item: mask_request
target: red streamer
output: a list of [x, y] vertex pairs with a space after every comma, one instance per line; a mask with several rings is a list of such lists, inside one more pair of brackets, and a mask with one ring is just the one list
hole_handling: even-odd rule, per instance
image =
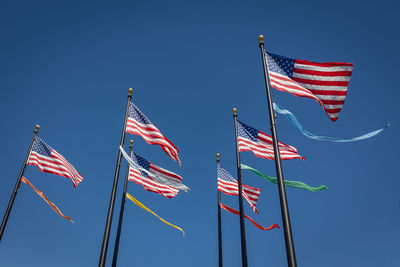
[[[265, 228], [261, 226], [252, 219], [245, 214], [244, 215], [245, 219], [246, 218], [253, 223], [253, 225], [257, 227], [258, 229], [263, 230], [270, 230], [276, 228], [280, 228], [279, 225], [275, 224], [274, 224], [270, 226]], [[221, 203], [220, 202], [220, 207], [225, 210], [231, 213], [236, 215], [240, 215], [239, 211], [236, 210], [225, 205]]]

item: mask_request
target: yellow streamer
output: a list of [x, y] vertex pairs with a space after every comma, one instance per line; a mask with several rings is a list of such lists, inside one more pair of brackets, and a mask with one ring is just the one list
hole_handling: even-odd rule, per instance
[[151, 213], [158, 218], [163, 222], [166, 224], [171, 226], [179, 230], [183, 233], [183, 237], [185, 234], [185, 232], [181, 228], [170, 223], [166, 221], [160, 217], [152, 211], [145, 206], [131, 195], [128, 193], [126, 193], [126, 197], [132, 201], [135, 204], [141, 208]]

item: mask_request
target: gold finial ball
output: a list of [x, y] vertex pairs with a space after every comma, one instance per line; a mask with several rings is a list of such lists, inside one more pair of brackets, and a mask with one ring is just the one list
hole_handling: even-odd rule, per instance
[[36, 125], [35, 128], [35, 129], [39, 130], [37, 129], [40, 129], [40, 125]]
[[133, 140], [130, 140], [130, 144], [133, 144]]
[[128, 90], [130, 95], [133, 93], [133, 89], [132, 88], [128, 88], [130, 89]]
[[263, 35], [259, 35], [258, 39], [259, 43], [263, 43], [264, 41], [264, 36]]
[[219, 158], [220, 157], [220, 153], [218, 153], [215, 155]]
[[237, 113], [237, 109], [235, 108], [233, 108], [233, 114], [236, 115]]

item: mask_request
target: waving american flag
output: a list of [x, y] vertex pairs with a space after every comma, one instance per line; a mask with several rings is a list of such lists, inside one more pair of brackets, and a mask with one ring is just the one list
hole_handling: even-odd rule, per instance
[[326, 113], [332, 121], [336, 121], [343, 106], [346, 98], [347, 90], [353, 68], [353, 64], [349, 63], [331, 62], [321, 63], [289, 58], [265, 52], [271, 85], [275, 89], [291, 93], [296, 96], [305, 97], [314, 99], [322, 106]]
[[[217, 185], [217, 189], [222, 192], [231, 196], [235, 196], [239, 194], [238, 186], [238, 182], [233, 178], [231, 174], [221, 167], [219, 165], [217, 168], [217, 178], [218, 176]], [[256, 207], [257, 201], [262, 190], [243, 184], [242, 185], [242, 195], [250, 205], [252, 209], [255, 213], [259, 213]]]
[[[167, 184], [177, 184], [183, 186], [182, 181], [182, 177], [176, 174], [158, 166], [148, 161], [142, 157], [134, 153], [133, 152], [131, 159], [135, 165], [131, 165], [129, 171], [129, 176], [128, 180], [133, 181], [141, 185], [148, 191], [152, 192], [157, 193], [167, 198], [173, 198], [179, 193], [179, 189]], [[152, 178], [158, 178], [158, 181]], [[165, 183], [159, 182], [163, 180]]]
[[[256, 157], [264, 158], [274, 160], [274, 150], [273, 146], [272, 137], [239, 121], [237, 125], [238, 135], [238, 144], [240, 152], [248, 151], [252, 151]], [[280, 154], [282, 160], [295, 159], [295, 158], [304, 159], [302, 156], [298, 155], [297, 150], [295, 147], [287, 145], [283, 143], [278, 141], [279, 148]]]
[[179, 151], [174, 144], [170, 141], [157, 129], [155, 125], [151, 123], [149, 119], [139, 110], [137, 106], [130, 102], [128, 119], [127, 120], [126, 132], [134, 135], [138, 135], [142, 137], [147, 143], [154, 145], [159, 145], [163, 149], [166, 154], [174, 160], [179, 162], [179, 166], [181, 163], [178, 157]]
[[48, 145], [40, 138], [36, 137], [27, 164], [37, 166], [41, 171], [58, 175], [65, 177], [72, 180], [74, 187], [76, 187], [83, 179], [82, 177], [68, 161], [60, 154]]

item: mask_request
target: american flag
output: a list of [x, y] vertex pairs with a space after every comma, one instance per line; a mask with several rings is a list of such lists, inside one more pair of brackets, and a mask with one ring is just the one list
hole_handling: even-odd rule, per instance
[[83, 179], [82, 177], [75, 169], [63, 156], [53, 149], [42, 140], [38, 137], [36, 137], [28, 160], [28, 164], [37, 166], [42, 172], [46, 172], [62, 176], [71, 179], [73, 184], [75, 188]]
[[134, 135], [138, 135], [142, 137], [147, 143], [152, 144], [160, 145], [166, 154], [173, 159], [181, 164], [181, 163], [178, 157], [179, 151], [172, 142], [171, 142], [157, 129], [155, 125], [151, 123], [149, 119], [139, 110], [137, 106], [130, 102], [129, 110], [129, 114], [127, 122], [126, 132]]
[[[219, 166], [217, 168], [217, 178], [218, 176], [217, 185], [217, 190], [229, 195], [234, 196], [238, 195], [239, 190], [238, 189], [238, 183], [226, 170]], [[243, 184], [242, 185], [242, 195], [250, 205], [252, 209], [255, 213], [259, 213], [256, 207], [257, 201], [260, 194], [262, 190]]]
[[271, 82], [271, 86], [281, 91], [285, 91], [291, 93], [296, 96], [305, 97], [314, 99], [322, 106], [329, 117], [332, 121], [336, 121], [346, 99], [347, 89], [353, 69], [353, 63], [348, 63], [332, 62], [320, 63], [288, 58], [270, 53], [265, 52], [269, 73], [269, 77]]
[[[248, 151], [252, 151], [256, 157], [264, 158], [274, 160], [274, 151], [272, 137], [239, 121], [237, 125], [238, 135], [238, 144], [240, 152]], [[304, 158], [297, 153], [297, 149], [295, 147], [287, 145], [283, 143], [278, 141], [279, 148], [281, 159], [285, 160], [298, 158], [303, 160]]]
[[[175, 197], [178, 193], [179, 189], [158, 182], [151, 178], [148, 174], [143, 171], [138, 170], [134, 168], [130, 167], [129, 172], [129, 176], [128, 180], [133, 181], [143, 186], [145, 190], [157, 193], [167, 198], [171, 198]], [[174, 173], [155, 165], [138, 155], [133, 152], [131, 159], [142, 168], [146, 169], [149, 173], [158, 175], [163, 178], [176, 183], [181, 183], [182, 177]]]

